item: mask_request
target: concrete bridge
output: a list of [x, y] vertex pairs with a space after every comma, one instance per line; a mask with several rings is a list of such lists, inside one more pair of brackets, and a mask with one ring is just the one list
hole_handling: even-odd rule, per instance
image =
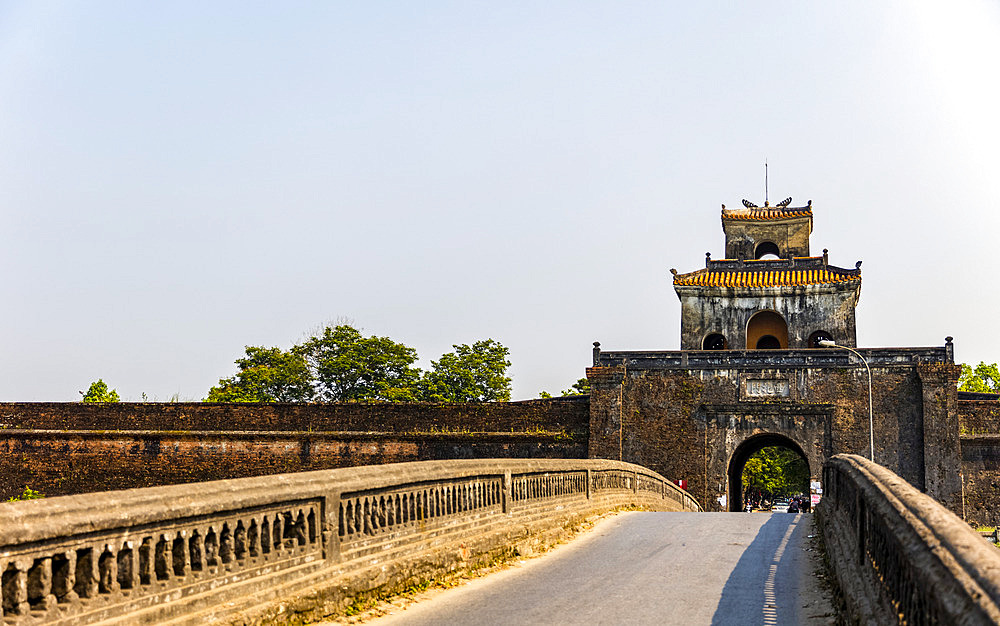
[[[172, 623], [259, 623], [316, 620], [345, 609], [357, 600], [401, 590], [440, 574], [473, 567], [556, 540], [573, 523], [595, 513], [625, 507], [674, 513], [647, 518], [661, 546], [645, 556], [667, 553], [665, 539], [697, 519], [712, 524], [731, 520], [734, 537], [740, 520], [758, 516], [704, 512], [693, 498], [656, 473], [640, 466], [608, 460], [467, 460], [391, 464], [51, 498], [46, 500], [0, 504], [0, 564], [3, 624]], [[1000, 553], [950, 512], [894, 474], [857, 456], [832, 457], [823, 467], [826, 493], [817, 515], [851, 617], [864, 623], [1000, 623]], [[589, 584], [612, 590], [621, 582], [606, 559], [585, 571]], [[749, 578], [776, 587], [787, 577], [786, 559], [778, 554], [763, 560], [775, 575]], [[692, 550], [673, 568], [692, 574], [705, 568], [704, 550], [692, 539]], [[770, 532], [788, 541], [800, 516], [784, 515]], [[778, 608], [760, 624], [787, 621]], [[623, 534], [635, 538], [650, 534], [637, 528]], [[636, 557], [627, 567], [642, 571], [645, 564]], [[657, 616], [661, 624], [680, 612]], [[596, 549], [595, 544], [584, 544], [581, 553]], [[730, 572], [708, 572], [729, 579]], [[706, 540], [720, 543], [717, 533]], [[583, 616], [575, 611], [565, 621]]]

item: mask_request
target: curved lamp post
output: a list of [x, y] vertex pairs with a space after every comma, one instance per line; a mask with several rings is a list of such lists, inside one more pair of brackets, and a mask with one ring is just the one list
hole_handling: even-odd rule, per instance
[[859, 352], [852, 348], [838, 344], [831, 340], [821, 340], [817, 343], [826, 348], [838, 348], [846, 350], [857, 356], [865, 366], [868, 374], [868, 405], [869, 419], [870, 441], [870, 460], [874, 463], [874, 443], [873, 424], [872, 401], [872, 384], [871, 371], [868, 362]]

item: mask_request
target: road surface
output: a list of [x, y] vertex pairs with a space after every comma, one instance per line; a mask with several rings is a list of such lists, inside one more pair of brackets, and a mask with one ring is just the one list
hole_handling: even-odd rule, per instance
[[812, 531], [811, 515], [755, 513], [653, 513], [631, 512], [607, 519], [586, 535], [542, 557], [439, 594], [371, 622], [380, 626], [450, 624], [514, 625], [529, 624], [695, 624], [762, 626], [831, 623], [830, 608], [818, 591], [813, 573], [817, 561], [807, 537]]

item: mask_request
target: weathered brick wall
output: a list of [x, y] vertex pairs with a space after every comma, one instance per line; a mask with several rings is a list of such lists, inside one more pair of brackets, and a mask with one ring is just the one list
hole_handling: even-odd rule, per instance
[[972, 394], [960, 392], [957, 404], [962, 446], [962, 471], [964, 482], [965, 509], [967, 521], [977, 525], [1000, 526], [1000, 394]]
[[972, 394], [959, 392], [957, 407], [961, 435], [1000, 434], [1000, 394]]
[[468, 458], [585, 458], [587, 453], [589, 406], [586, 398], [505, 403], [461, 404], [337, 404], [285, 405], [176, 403], [127, 403], [99, 405], [76, 403], [0, 403], [0, 500], [21, 492], [25, 484], [49, 496], [372, 464], [422, 460]]
[[1000, 526], [1000, 435], [980, 435], [978, 436], [963, 436], [961, 440], [962, 450], [962, 470], [964, 485], [965, 518], [972, 524], [986, 526]]
[[578, 430], [585, 427], [587, 418], [586, 399], [555, 399], [502, 403], [385, 403], [270, 404], [166, 403], [0, 403], [0, 428], [76, 430], [258, 431], [389, 432], [525, 432], [533, 430]]

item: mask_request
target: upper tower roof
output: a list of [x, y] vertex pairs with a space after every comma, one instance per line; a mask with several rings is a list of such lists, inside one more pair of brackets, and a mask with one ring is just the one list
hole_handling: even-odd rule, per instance
[[796, 207], [780, 206], [770, 207], [766, 203], [764, 207], [750, 206], [740, 209], [727, 209], [723, 204], [722, 213], [722, 219], [765, 221], [781, 220], [791, 218], [812, 217], [811, 200], [806, 207]]
[[773, 255], [780, 258], [810, 257], [809, 240], [812, 229], [812, 204], [810, 200], [805, 207], [790, 207], [790, 197], [772, 207], [766, 202], [764, 207], [759, 207], [747, 200], [743, 200], [744, 209], [728, 209], [722, 204], [721, 218], [726, 241], [725, 257], [733, 259], [758, 259], [766, 255]]

